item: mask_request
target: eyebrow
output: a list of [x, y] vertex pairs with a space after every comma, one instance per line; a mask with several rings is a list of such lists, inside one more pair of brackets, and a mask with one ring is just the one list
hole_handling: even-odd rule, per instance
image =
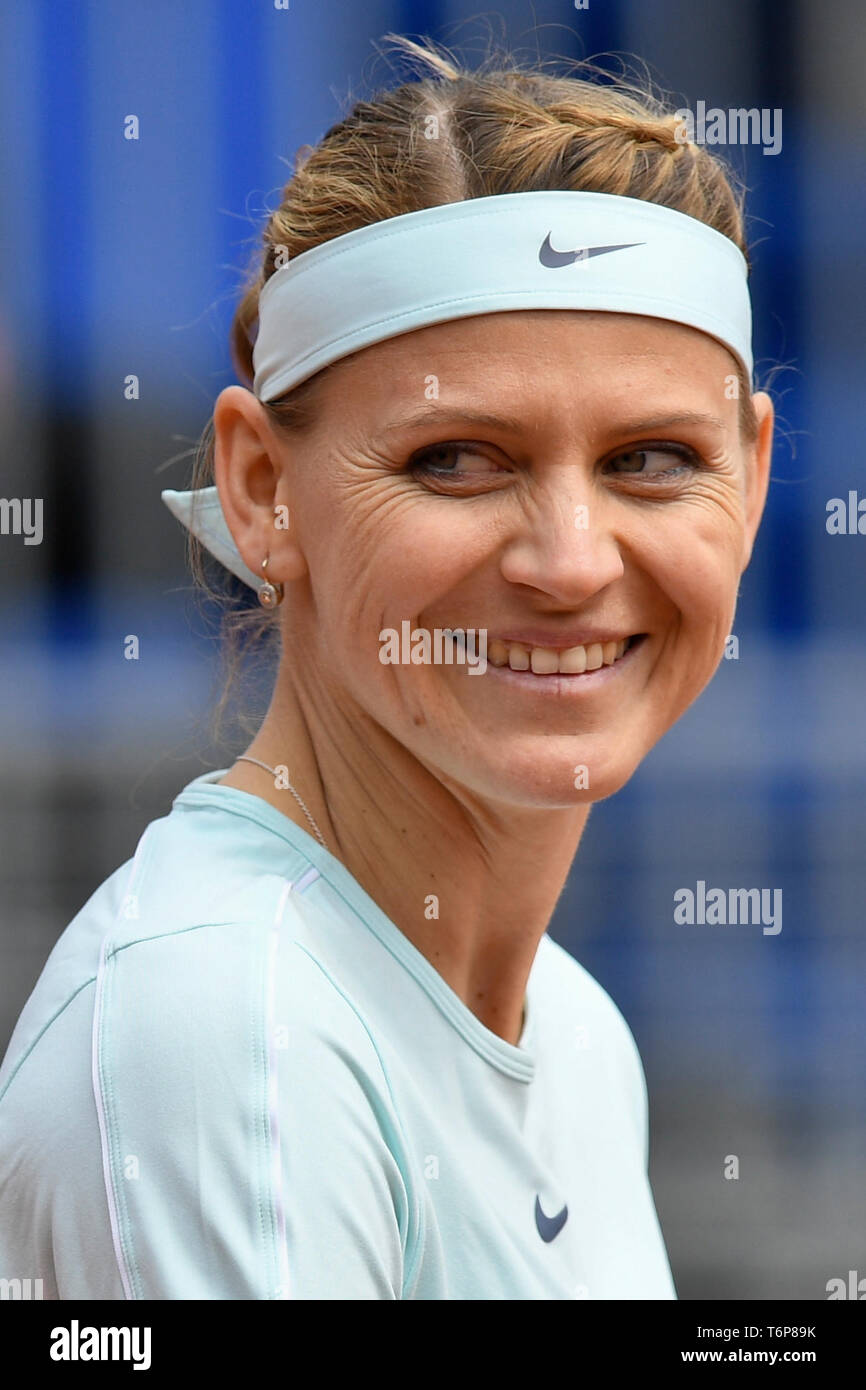
[[525, 422], [514, 417], [453, 409], [432, 410], [424, 409], [409, 415], [400, 417], [385, 428], [382, 433], [391, 434], [425, 425], [456, 423], [466, 423], [517, 432], [525, 428]]
[[[452, 409], [423, 409], [412, 414], [401, 417], [384, 428], [383, 434], [388, 435], [423, 426], [458, 424], [472, 424], [518, 434], [526, 428], [526, 421], [511, 416]], [[714, 415], [696, 411], [685, 411], [633, 421], [616, 423], [616, 431], [623, 434], [637, 434], [680, 424], [708, 425], [722, 431], [727, 429], [726, 422]]]

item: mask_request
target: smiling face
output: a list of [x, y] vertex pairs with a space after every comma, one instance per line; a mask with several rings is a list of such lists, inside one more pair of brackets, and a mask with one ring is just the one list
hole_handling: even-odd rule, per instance
[[[773, 410], [766, 396], [754, 397], [761, 428], [755, 446], [741, 438], [734, 362], [726, 349], [706, 335], [681, 325], [631, 315], [541, 310], [488, 315], [436, 325], [371, 347], [336, 365], [319, 384], [316, 427], [302, 436], [273, 432], [282, 472], [274, 501], [289, 503], [293, 529], [275, 533], [269, 569], [279, 578], [295, 565], [284, 611], [287, 653], [304, 652], [294, 677], [328, 693], [349, 714], [362, 711], [441, 778], [479, 797], [526, 806], [565, 807], [611, 795], [709, 682], [731, 630], [740, 576], [749, 558], [766, 491]], [[471, 674], [466, 664], [382, 664], [380, 633], [406, 623], [413, 629], [483, 629], [487, 633], [488, 665], [484, 674]]]

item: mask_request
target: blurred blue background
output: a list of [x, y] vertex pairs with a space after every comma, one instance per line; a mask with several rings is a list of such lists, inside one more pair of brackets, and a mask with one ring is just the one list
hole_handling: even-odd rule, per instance
[[[193, 610], [181, 531], [160, 502], [159, 488], [187, 486], [192, 449], [220, 389], [234, 380], [226, 338], [240, 276], [301, 143], [314, 143], [355, 98], [408, 77], [375, 48], [387, 31], [435, 37], [473, 67], [490, 33], [524, 57], [638, 55], [679, 106], [782, 108], [783, 149], [721, 148], [748, 182], [758, 376], [783, 363], [771, 386], [781, 418], [767, 513], [736, 616], [739, 651], [620, 795], [596, 807], [550, 930], [596, 975], [624, 1011], [642, 1050], [651, 1100], [652, 1181], [680, 1298], [824, 1299], [827, 1279], [866, 1269], [866, 1029], [864, 1025], [866, 784], [864, 609], [865, 535], [827, 535], [827, 500], [866, 490], [857, 401], [862, 401], [866, 192], [866, 30], [859, 2], [592, 0], [585, 10], [563, 0], [514, 0], [488, 12], [460, 3], [323, 0], [198, 0], [69, 4], [6, 1], [0, 79], [0, 437], [3, 497], [44, 498], [43, 543], [0, 535], [3, 723], [0, 738], [0, 1051], [56, 937], [105, 876], [130, 857], [143, 829], [200, 770], [227, 766], [248, 740], [214, 749], [206, 719], [219, 688], [216, 657]], [[704, 879], [708, 886], [782, 889], [783, 931], [771, 937], [758, 925], [686, 926], [673, 922], [673, 893]], [[124, 660], [123, 637], [138, 634], [142, 659]], [[141, 400], [123, 398], [127, 373], [140, 376]], [[127, 115], [139, 116], [141, 139], [122, 138]], [[724, 1179], [727, 1155], [739, 1157], [739, 1180]]]

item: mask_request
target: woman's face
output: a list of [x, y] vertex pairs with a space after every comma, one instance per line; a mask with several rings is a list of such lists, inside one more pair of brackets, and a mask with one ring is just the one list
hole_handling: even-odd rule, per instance
[[[281, 472], [275, 500], [290, 507], [291, 528], [275, 532], [269, 568], [279, 578], [293, 559], [301, 580], [290, 583], [283, 611], [292, 677], [327, 690], [351, 716], [359, 709], [441, 777], [475, 795], [510, 804], [563, 807], [607, 797], [623, 785], [646, 754], [707, 684], [720, 661], [765, 498], [773, 410], [766, 395], [753, 398], [762, 426], [757, 445], [742, 442], [734, 360], [714, 339], [684, 326], [630, 315], [544, 310], [489, 315], [441, 324], [378, 344], [339, 364], [320, 383], [317, 424], [308, 435], [273, 434]], [[487, 666], [482, 675], [467, 664], [384, 664], [380, 633], [407, 629], [486, 631]]]

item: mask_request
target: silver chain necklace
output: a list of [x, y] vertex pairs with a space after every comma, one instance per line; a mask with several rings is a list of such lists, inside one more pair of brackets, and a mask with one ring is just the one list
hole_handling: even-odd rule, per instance
[[[287, 777], [285, 777], [286, 787], [291, 792], [310, 824], [319, 843], [327, 850], [327, 844], [318, 826], [302, 798]], [[239, 755], [235, 761], [247, 761], [258, 766], [273, 775], [276, 780], [279, 775], [276, 770], [257, 758], [246, 755]]]

